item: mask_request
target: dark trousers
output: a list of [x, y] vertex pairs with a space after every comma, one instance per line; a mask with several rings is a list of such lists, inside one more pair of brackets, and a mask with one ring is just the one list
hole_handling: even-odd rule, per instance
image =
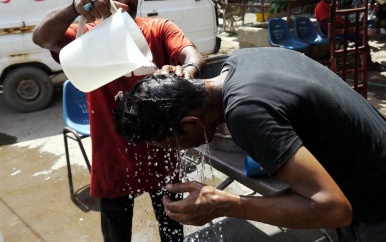
[[[105, 242], [126, 242], [131, 241], [132, 231], [132, 219], [133, 215], [134, 199], [133, 197], [125, 196], [126, 197], [112, 198], [101, 198], [100, 201], [101, 223], [103, 237]], [[164, 190], [158, 190], [150, 192], [149, 191], [156, 218], [158, 222], [160, 237], [162, 242], [183, 242], [183, 225], [167, 217], [164, 211], [164, 207], [162, 201], [162, 197], [168, 194], [171, 200], [178, 200], [182, 199], [182, 195], [171, 194]]]
[[365, 223], [361, 222], [357, 223], [354, 222], [351, 226], [337, 229], [337, 232], [340, 242], [382, 242], [386, 241], [386, 220], [378, 223]]
[[[373, 61], [372, 60], [370, 52], [370, 47], [368, 43], [368, 41], [365, 45], [365, 46], [367, 53], [367, 61], [369, 62]], [[348, 33], [347, 35], [347, 39], [352, 42], [356, 43], [355, 34], [356, 33]], [[358, 37], [358, 44], [359, 46], [363, 45], [363, 36], [361, 33]], [[337, 36], [344, 38], [344, 34], [338, 34]]]

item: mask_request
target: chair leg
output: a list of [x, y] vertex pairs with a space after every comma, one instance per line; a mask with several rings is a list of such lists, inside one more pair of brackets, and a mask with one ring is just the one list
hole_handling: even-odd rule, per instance
[[320, 47], [320, 45], [317, 45], [316, 48], [314, 55], [315, 59], [316, 58]]
[[73, 186], [72, 174], [71, 170], [71, 166], [68, 147], [67, 135], [67, 131], [64, 129], [63, 128], [63, 133], [64, 141], [65, 151], [67, 167], [67, 171], [69, 184], [70, 196], [72, 201], [76, 200], [75, 199], [75, 196]]
[[86, 153], [82, 142], [81, 139], [82, 138], [77, 137], [77, 141], [81, 150], [82, 154], [84, 159], [89, 172], [90, 174], [91, 172], [91, 166]]
[[[63, 132], [65, 151], [68, 177], [69, 181], [69, 185], [71, 200], [75, 201], [75, 195], [73, 185], [72, 175], [70, 158], [67, 138], [77, 141], [78, 144], [82, 153], [84, 159], [86, 163], [89, 173], [91, 172], [91, 166], [87, 155], [84, 148], [83, 144], [81, 140], [81, 139], [85, 137], [80, 136], [77, 132], [67, 127], [63, 128]], [[71, 134], [73, 135], [73, 137], [68, 135]]]
[[330, 236], [325, 229], [319, 229], [319, 230], [323, 235], [322, 237], [314, 241], [315, 242], [323, 242], [321, 241], [333, 242], [332, 238]]
[[[64, 134], [66, 134], [66, 137], [70, 138], [76, 141], [77, 141], [84, 159], [89, 172], [90, 174], [91, 170], [91, 166], [87, 155], [84, 148], [83, 144], [81, 140], [86, 137], [84, 137], [79, 135], [77, 132], [70, 128], [66, 127], [65, 127], [63, 131]], [[67, 133], [72, 133], [73, 137], [68, 136]]]

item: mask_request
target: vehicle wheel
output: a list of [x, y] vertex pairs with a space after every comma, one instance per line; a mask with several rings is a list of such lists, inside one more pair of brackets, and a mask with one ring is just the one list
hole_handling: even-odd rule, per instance
[[10, 106], [15, 109], [21, 112], [30, 112], [39, 110], [45, 108], [51, 101], [53, 97], [54, 89], [53, 83], [47, 73], [40, 69], [33, 67], [21, 67], [11, 71], [6, 77], [3, 84], [3, 94], [5, 102]]

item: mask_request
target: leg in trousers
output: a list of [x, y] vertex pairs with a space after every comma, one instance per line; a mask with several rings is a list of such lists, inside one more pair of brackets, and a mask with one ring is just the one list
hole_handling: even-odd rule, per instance
[[113, 198], [100, 198], [101, 225], [103, 237], [105, 242], [112, 242], [131, 241], [132, 229], [132, 220], [133, 214], [134, 198], [126, 196], [125, 197]]
[[168, 217], [164, 211], [164, 207], [162, 202], [162, 198], [164, 195], [168, 195], [172, 201], [182, 200], [182, 194], [178, 194], [170, 193], [164, 189], [160, 189], [155, 191], [150, 192], [150, 196], [151, 198], [154, 211], [159, 224], [159, 229], [160, 237], [162, 242], [182, 242], [184, 237], [183, 232], [183, 225], [176, 221]]

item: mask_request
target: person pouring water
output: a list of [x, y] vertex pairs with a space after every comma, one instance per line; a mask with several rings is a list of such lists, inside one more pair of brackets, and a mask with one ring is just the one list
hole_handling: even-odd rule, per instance
[[[161, 241], [183, 241], [183, 229], [182, 225], [165, 215], [161, 197], [166, 194], [175, 199], [181, 199], [163, 189], [167, 181], [179, 182], [181, 176], [180, 172], [181, 168], [175, 151], [168, 151], [147, 145], [133, 145], [115, 133], [113, 119], [110, 114], [115, 106], [114, 95], [120, 90], [130, 90], [143, 76], [134, 76], [128, 77], [123, 76], [87, 94], [88, 105], [90, 120], [92, 148], [91, 189], [91, 195], [100, 198], [101, 224], [104, 241], [130, 241], [134, 201], [134, 197], [149, 191], [159, 227]], [[133, 0], [112, 1], [117, 8], [122, 8], [123, 12], [127, 12], [135, 21], [146, 40], [152, 53], [154, 63], [162, 73], [168, 73], [172, 69], [176, 75], [188, 78], [198, 77], [205, 67], [205, 60], [192, 43], [188, 40], [177, 26], [168, 20], [153, 18], [142, 18], [136, 17], [138, 1]], [[51, 51], [52, 57], [59, 62], [59, 53], [66, 45], [75, 40], [78, 26], [74, 21], [79, 15], [83, 15], [87, 20], [85, 31], [90, 31], [111, 15], [110, 8], [110, 0], [74, 0], [68, 4], [50, 11], [36, 27], [33, 34], [33, 41], [38, 45]], [[170, 65], [177, 65], [171, 69]]]
[[[252, 220], [287, 228], [301, 229], [322, 228], [338, 228], [342, 241], [365, 242], [386, 241], [386, 122], [384, 117], [361, 96], [328, 68], [298, 52], [281, 48], [265, 47], [235, 50], [224, 65], [220, 75], [208, 80], [196, 79], [188, 80], [171, 75], [156, 75], [147, 77], [124, 95], [118, 95], [115, 113], [117, 133], [135, 143], [147, 143], [158, 146], [185, 149], [205, 144], [213, 139], [217, 126], [225, 121], [235, 143], [262, 165], [266, 173], [271, 176], [275, 174], [290, 185], [288, 192], [269, 197], [236, 195], [198, 182], [191, 182], [166, 185], [169, 192], [187, 192], [187, 197], [180, 201], [172, 201], [170, 197], [164, 196], [165, 211], [170, 217], [185, 224], [202, 225], [216, 218], [224, 216]], [[158, 119], [152, 119], [149, 114], [156, 115]]]

